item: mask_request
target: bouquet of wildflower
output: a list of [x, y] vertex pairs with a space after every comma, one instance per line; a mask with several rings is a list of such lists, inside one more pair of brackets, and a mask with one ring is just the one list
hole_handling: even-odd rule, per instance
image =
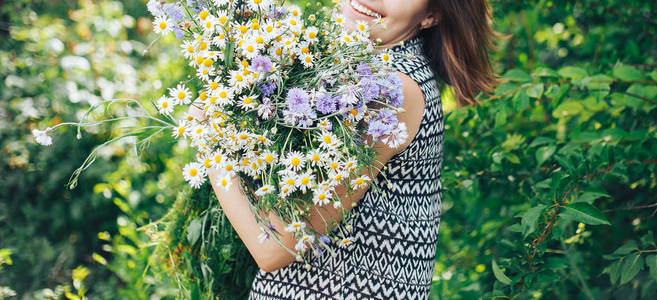
[[[171, 128], [175, 138], [188, 138], [198, 154], [198, 160], [190, 162], [183, 169], [183, 176], [192, 187], [197, 188], [206, 182], [209, 169], [220, 170], [217, 185], [228, 189], [233, 176], [238, 175], [253, 212], [262, 228], [261, 241], [273, 237], [280, 242], [268, 218], [270, 211], [288, 225], [282, 230], [291, 231], [298, 241], [293, 252], [299, 261], [309, 247], [320, 253], [331, 239], [345, 246], [352, 240], [343, 233], [321, 235], [307, 223], [311, 207], [329, 205], [342, 210], [342, 217], [347, 216], [335, 187], [344, 185], [348, 193], [356, 189], [366, 188], [371, 181], [367, 171], [374, 167], [376, 155], [374, 143], [381, 141], [393, 148], [403, 143], [407, 137], [405, 124], [396, 118], [404, 100], [400, 80], [389, 64], [391, 53], [376, 50], [375, 45], [369, 38], [370, 25], [360, 21], [352, 31], [345, 30], [339, 2], [331, 9], [318, 5], [304, 11], [297, 6], [286, 7], [270, 0], [228, 0], [163, 2], [150, 0], [147, 7], [154, 16], [153, 29], [160, 35], [174, 34], [180, 40], [182, 53], [194, 70], [195, 76], [170, 89], [156, 103], [163, 127]], [[198, 119], [187, 115], [178, 121], [174, 116], [177, 108], [189, 109], [193, 105], [201, 109], [205, 117]], [[50, 143], [49, 137], [42, 131], [36, 131], [37, 142]]]

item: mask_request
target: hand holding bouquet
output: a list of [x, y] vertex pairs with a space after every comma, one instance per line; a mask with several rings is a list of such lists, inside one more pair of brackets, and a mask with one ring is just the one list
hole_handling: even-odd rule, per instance
[[[270, 0], [229, 0], [160, 2], [152, 0], [147, 5], [154, 18], [154, 32], [164, 35], [173, 33], [181, 41], [181, 51], [196, 75], [172, 88], [155, 103], [161, 118], [152, 117], [144, 108], [144, 113], [162, 128], [171, 129], [175, 138], [189, 138], [198, 155], [198, 159], [187, 164], [182, 171], [185, 180], [193, 187], [198, 188], [206, 181], [211, 170], [219, 175], [214, 179], [217, 185], [229, 189], [233, 176], [238, 176], [253, 213], [262, 229], [261, 240], [274, 237], [279, 230], [291, 231], [298, 242], [292, 251], [299, 261], [308, 248], [321, 252], [332, 239], [345, 246], [351, 241], [348, 236], [321, 235], [307, 223], [307, 217], [312, 206], [331, 206], [346, 212], [336, 188], [343, 185], [348, 194], [353, 190], [368, 188], [372, 179], [368, 171], [375, 167], [376, 154], [373, 145], [380, 140], [395, 149], [407, 139], [406, 125], [396, 117], [404, 100], [400, 80], [389, 65], [392, 53], [377, 51], [373, 42], [368, 39], [370, 24], [359, 22], [355, 31], [347, 31], [343, 26], [344, 20], [337, 10], [312, 5], [303, 12], [298, 6], [284, 7]], [[198, 118], [188, 115], [178, 120], [174, 117], [180, 110], [188, 110], [193, 105], [203, 113]], [[286, 224], [286, 228], [273, 228], [268, 218], [270, 211]], [[46, 133], [50, 129], [34, 132], [38, 142], [51, 143]]]

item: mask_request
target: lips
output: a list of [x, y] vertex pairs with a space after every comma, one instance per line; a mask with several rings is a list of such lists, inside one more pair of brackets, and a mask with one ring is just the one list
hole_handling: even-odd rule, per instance
[[366, 7], [355, 0], [350, 0], [350, 6], [357, 12], [364, 15], [374, 18], [379, 18], [383, 17], [379, 13], [374, 11], [367, 7]]

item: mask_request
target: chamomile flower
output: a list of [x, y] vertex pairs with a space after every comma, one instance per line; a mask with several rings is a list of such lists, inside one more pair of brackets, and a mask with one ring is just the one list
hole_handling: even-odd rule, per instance
[[313, 203], [320, 206], [324, 205], [328, 205], [330, 202], [331, 197], [331, 193], [328, 190], [321, 187], [319, 187], [313, 190]]
[[191, 95], [192, 97], [190, 90], [183, 84], [178, 84], [175, 89], [169, 88], [170, 97], [174, 99], [175, 103], [178, 105], [183, 104], [187, 104], [191, 103]]
[[353, 238], [349, 237], [346, 237], [338, 241], [338, 245], [343, 248], [345, 248], [349, 246], [349, 245], [353, 243]]
[[312, 235], [307, 234], [303, 233], [305, 234], [299, 239], [300, 242], [309, 243], [313, 243], [315, 241], [315, 237]]
[[171, 114], [174, 110], [175, 105], [174, 101], [171, 101], [171, 99], [163, 95], [158, 99], [157, 104], [158, 111], [162, 114]]
[[299, 188], [304, 193], [311, 188], [312, 184], [313, 184], [316, 176], [309, 171], [306, 171], [306, 172], [299, 174], [297, 179]]
[[208, 132], [207, 128], [203, 125], [199, 125], [192, 126], [191, 133], [192, 138], [198, 141], [202, 140], [206, 135]]
[[153, 22], [153, 28], [155, 33], [158, 34], [165, 35], [169, 33], [173, 30], [174, 24], [167, 16], [163, 15], [156, 17]]
[[223, 172], [218, 176], [217, 181], [217, 185], [223, 188], [227, 191], [229, 190], [232, 184], [232, 180], [231, 176], [229, 172]]
[[293, 151], [289, 153], [288, 153], [284, 160], [283, 158], [282, 164], [286, 166], [288, 170], [298, 171], [302, 168], [303, 168], [305, 164], [306, 158], [304, 154], [298, 151]]
[[301, 55], [299, 58], [301, 62], [304, 66], [306, 68], [311, 68], [314, 64], [314, 57], [309, 53], [303, 53], [305, 54], [301, 54]]
[[247, 4], [253, 11], [264, 10], [268, 9], [271, 4], [271, 1], [269, 0], [247, 0], [246, 2]]
[[341, 184], [343, 180], [345, 180], [347, 174], [344, 173], [346, 172], [336, 171], [330, 171], [328, 175], [329, 180], [330, 179], [329, 183], [334, 186]]
[[173, 130], [172, 136], [175, 138], [182, 138], [187, 137], [188, 130], [189, 130], [187, 121], [183, 119], [184, 120], [179, 120], [179, 123], [176, 129]]
[[298, 180], [296, 174], [292, 173], [288, 173], [284, 175], [283, 175], [281, 179], [280, 186], [280, 193], [282, 197], [285, 197], [293, 192], [297, 190]]
[[252, 59], [258, 55], [259, 55], [260, 51], [264, 46], [265, 45], [257, 43], [255, 38], [248, 38], [240, 41], [240, 48], [242, 55], [249, 59]]
[[296, 221], [298, 222], [293, 222], [289, 224], [285, 228], [286, 231], [291, 232], [298, 232], [304, 230], [306, 226], [306, 223], [304, 222]]
[[212, 95], [216, 97], [217, 97], [217, 105], [225, 106], [226, 105], [233, 104], [233, 100], [234, 94], [233, 90], [223, 85], [218, 85], [218, 87], [213, 91]]
[[217, 167], [221, 163], [224, 158], [225, 155], [220, 151], [216, 151], [208, 158], [210, 158], [210, 162], [209, 162], [211, 167]]
[[349, 171], [355, 171], [357, 166], [357, 161], [355, 158], [351, 157], [345, 162], [344, 167]]
[[270, 151], [266, 151], [261, 154], [261, 158], [268, 164], [276, 164], [277, 162], [278, 155], [275, 153]]
[[332, 16], [333, 22], [340, 27], [344, 26], [345, 19], [343, 14], [336, 14]]
[[365, 21], [360, 20], [356, 22], [356, 28], [359, 33], [364, 33], [368, 32], [369, 28], [369, 27]]
[[322, 153], [319, 149], [313, 149], [308, 152], [307, 157], [308, 160], [313, 167], [318, 166], [319, 166], [322, 161], [325, 159], [322, 159], [328, 155], [326, 153]]
[[210, 67], [210, 68], [199, 68], [196, 74], [197, 77], [205, 81], [209, 81], [210, 80], [210, 76], [211, 77], [217, 76], [216, 75], [214, 67]]
[[314, 26], [310, 26], [304, 30], [304, 39], [310, 42], [317, 42], [318, 40], [318, 34], [319, 30], [318, 28]]
[[358, 189], [359, 188], [366, 188], [370, 179], [369, 177], [365, 175], [361, 175], [361, 176], [355, 179], [351, 180], [351, 185], [355, 187], [354, 188]]
[[234, 0], [212, 0], [212, 3], [216, 5], [217, 7], [221, 7], [228, 4], [232, 2]]
[[226, 158], [219, 165], [217, 169], [218, 169], [222, 172], [227, 172], [225, 173], [233, 174], [238, 171], [239, 171], [239, 165], [235, 160]]
[[320, 148], [328, 150], [332, 150], [336, 148], [342, 144], [342, 142], [338, 139], [336, 135], [330, 132], [326, 131], [321, 131], [319, 134], [318, 139], [320, 143]]
[[238, 92], [245, 88], [248, 84], [247, 78], [243, 73], [243, 72], [238, 70], [234, 70], [230, 72], [230, 76], [229, 83], [232, 88], [237, 92]]
[[181, 47], [183, 56], [186, 59], [194, 59], [195, 54], [196, 56], [196, 51], [195, 47], [194, 42], [190, 40], [187, 40], [182, 43], [180, 47]]
[[205, 182], [206, 176], [206, 171], [201, 164], [194, 162], [186, 164], [183, 170], [183, 177], [191, 186], [195, 188], [200, 188], [201, 184]]
[[243, 110], [249, 110], [255, 108], [257, 105], [256, 96], [252, 95], [243, 95], [237, 105]]
[[264, 185], [254, 192], [257, 196], [261, 196], [274, 192], [275, 190], [274, 186], [270, 185]]
[[209, 36], [211, 36], [215, 31], [217, 23], [214, 16], [210, 15], [206, 19], [202, 21], [201, 26], [202, 26], [204, 35]]

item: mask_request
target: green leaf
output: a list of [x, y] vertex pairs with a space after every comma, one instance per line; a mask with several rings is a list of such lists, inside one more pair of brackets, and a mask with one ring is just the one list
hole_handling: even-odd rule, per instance
[[620, 278], [621, 272], [620, 272], [623, 260], [622, 258], [618, 260], [617, 260], [610, 265], [610, 269], [609, 274], [612, 285], [616, 285], [618, 281]]
[[642, 270], [644, 266], [644, 262], [643, 258], [640, 253], [635, 253], [626, 257], [622, 267], [621, 268], [621, 279], [619, 284], [622, 285], [628, 282], [636, 276], [638, 272]]
[[194, 245], [200, 236], [201, 226], [202, 228], [202, 222], [201, 218], [197, 218], [193, 220], [192, 220], [189, 225], [187, 229], [187, 238], [190, 245]]
[[610, 198], [611, 196], [606, 193], [602, 192], [600, 192], [589, 191], [583, 193], [576, 198], [575, 202], [585, 202], [589, 204], [593, 204], [595, 200], [605, 197], [606, 198]]
[[583, 202], [574, 202], [576, 203], [566, 204], [566, 205], [560, 215], [570, 217], [580, 222], [591, 225], [610, 225], [609, 221], [605, 218], [603, 214], [595, 207], [587, 203]]
[[552, 113], [553, 117], [558, 118], [563, 118], [575, 116], [581, 113], [584, 108], [581, 101], [567, 101], [560, 104]]
[[495, 260], [493, 258], [492, 263], [492, 268], [494, 275], [495, 276], [497, 280], [506, 285], [508, 285], [512, 283], [512, 280], [504, 274], [497, 264]]
[[522, 216], [521, 222], [523, 233], [523, 237], [525, 238], [536, 230], [536, 226], [540, 216], [542, 216], [544, 210], [546, 206], [542, 204], [533, 207], [526, 211]]
[[657, 281], [657, 255], [652, 254], [654, 255], [649, 255], [645, 257], [646, 262], [645, 262], [649, 269], [651, 275], [653, 279]]
[[560, 69], [559, 69], [558, 73], [560, 76], [572, 79], [580, 79], [585, 77], [589, 75], [588, 74], [584, 69], [577, 67], [569, 66], [567, 66]]
[[536, 137], [529, 146], [530, 148], [533, 147], [539, 146], [545, 144], [551, 144], [555, 142], [556, 141], [552, 138], [539, 136], [540, 137]]
[[531, 82], [532, 78], [529, 74], [522, 70], [518, 69], [512, 69], [508, 71], [502, 76], [506, 79], [517, 82]]
[[532, 74], [533, 76], [538, 77], [558, 77], [559, 75], [558, 73], [551, 69], [544, 67], [538, 67]]
[[626, 81], [638, 81], [643, 79], [644, 77], [641, 71], [633, 67], [627, 65], [619, 64], [614, 67], [613, 72], [613, 76], [621, 80]]
[[529, 87], [526, 91], [527, 96], [534, 98], [539, 98], [542, 96], [544, 89], [544, 85], [541, 83], [537, 84], [534, 84]]
[[623, 256], [635, 251], [639, 250], [637, 244], [635, 240], [629, 240], [623, 245], [616, 249], [612, 254], [613, 255]]
[[535, 154], [537, 162], [537, 165], [540, 166], [548, 159], [553, 155], [556, 150], [556, 146], [555, 145], [552, 145], [548, 146], [542, 147], [537, 150]]

